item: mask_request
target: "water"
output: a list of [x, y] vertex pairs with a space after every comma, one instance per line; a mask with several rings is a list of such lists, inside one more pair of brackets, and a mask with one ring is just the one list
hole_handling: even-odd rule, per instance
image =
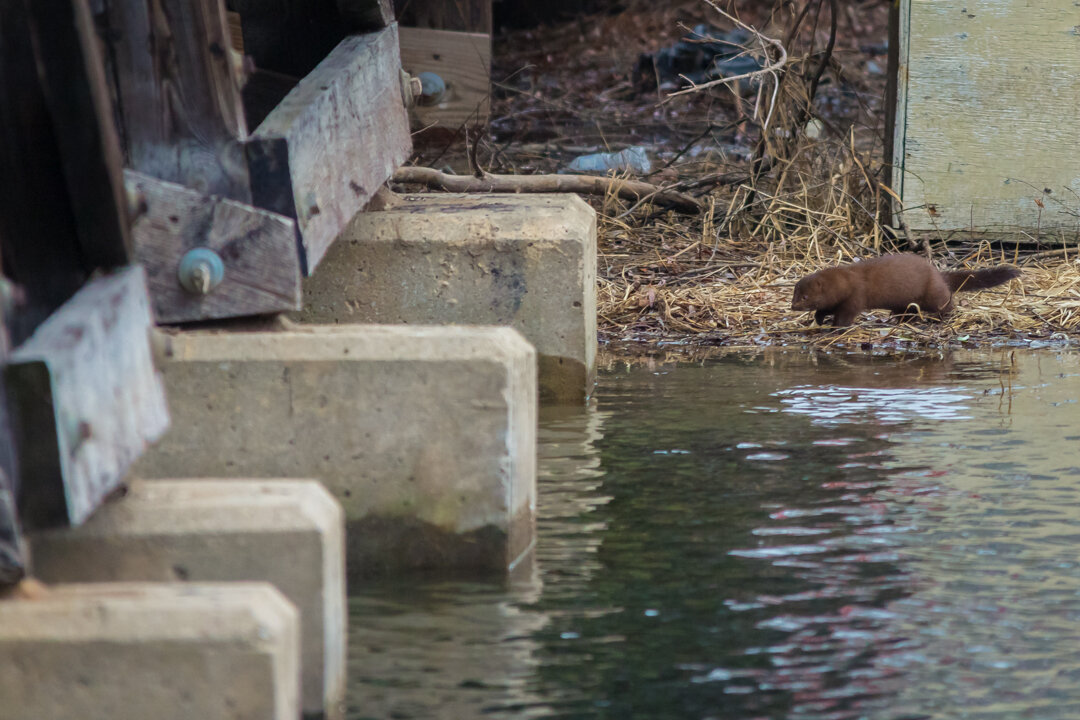
[[1075, 354], [960, 353], [943, 357], [879, 358], [778, 352], [688, 364], [613, 365], [601, 378], [595, 408], [544, 411], [541, 422], [539, 536], [534, 563], [506, 582], [401, 581], [370, 586], [351, 600], [349, 718], [888, 718], [1079, 718], [1080, 702], [1080, 358]]

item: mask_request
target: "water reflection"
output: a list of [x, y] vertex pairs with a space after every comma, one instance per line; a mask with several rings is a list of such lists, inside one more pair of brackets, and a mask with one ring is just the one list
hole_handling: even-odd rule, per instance
[[508, 583], [409, 583], [375, 586], [352, 601], [350, 717], [829, 718], [1080, 717], [1080, 573], [1074, 547], [1080, 536], [1079, 433], [1080, 363], [1070, 355], [961, 355], [903, 360], [776, 353], [733, 357], [697, 365], [611, 366], [603, 379], [596, 408], [548, 412], [542, 417], [539, 538], [533, 567]]

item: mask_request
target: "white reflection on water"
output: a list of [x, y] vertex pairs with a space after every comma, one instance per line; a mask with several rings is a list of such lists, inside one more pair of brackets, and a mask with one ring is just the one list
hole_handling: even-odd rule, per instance
[[778, 391], [774, 394], [785, 406], [783, 412], [810, 416], [815, 423], [823, 425], [864, 422], [870, 414], [881, 424], [894, 424], [919, 419], [948, 420], [955, 419], [971, 419], [967, 403], [973, 398], [963, 386], [953, 387], [861, 388], [830, 385], [824, 386], [808, 385]]

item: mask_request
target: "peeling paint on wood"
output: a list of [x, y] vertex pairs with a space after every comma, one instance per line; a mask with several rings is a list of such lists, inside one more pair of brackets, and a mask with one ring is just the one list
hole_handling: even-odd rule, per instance
[[1080, 102], [1080, 15], [1074, 0], [1020, 3], [997, 0], [900, 0], [900, 38], [894, 158], [904, 210], [897, 215], [910, 231], [942, 233], [964, 229], [987, 233], [1036, 233], [1055, 238], [1080, 234], [1080, 125], [1074, 121]]

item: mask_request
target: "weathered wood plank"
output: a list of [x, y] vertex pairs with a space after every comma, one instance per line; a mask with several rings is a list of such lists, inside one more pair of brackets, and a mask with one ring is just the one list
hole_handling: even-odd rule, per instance
[[442, 78], [446, 86], [444, 94], [433, 104], [418, 103], [410, 112], [413, 128], [417, 129], [435, 126], [455, 130], [464, 125], [484, 125], [490, 113], [491, 35], [419, 28], [401, 27], [400, 32], [400, 44], [403, 69], [415, 76], [423, 72], [431, 72]]
[[32, 337], [14, 351], [4, 371], [7, 398], [12, 415], [19, 461], [18, 511], [25, 526], [30, 529], [82, 523], [109, 493], [119, 487], [128, 468], [144, 449], [167, 429], [168, 420], [163, 387], [151, 359], [149, 332], [153, 325], [143, 269], [134, 266], [91, 281], [38, 328]]
[[[18, 482], [14, 437], [4, 387], [3, 376], [0, 372], [0, 591], [20, 581], [26, 574], [26, 556], [21, 537], [22, 533], [17, 510]], [[9, 312], [7, 308], [0, 308], [0, 365], [7, 362], [11, 346], [7, 328]], [[1, 278], [0, 282], [8, 282]]]
[[255, 131], [247, 152], [252, 168], [253, 193], [257, 206], [296, 218], [302, 240], [302, 268], [309, 275], [342, 229], [407, 158], [411, 149], [407, 115], [402, 98], [397, 25], [392, 25], [379, 32], [349, 37], [295, 87]]
[[219, 195], [245, 203], [252, 200], [242, 144], [248, 133], [242, 105], [240, 72], [230, 50], [231, 40], [221, 0], [132, 0], [110, 3], [105, 41], [111, 52], [118, 82], [117, 94], [129, 167], [151, 176], [190, 187], [205, 194]]
[[[300, 309], [301, 282], [295, 225], [291, 219], [215, 196], [205, 196], [177, 185], [128, 171], [125, 175], [130, 186], [145, 199], [146, 209], [133, 228], [136, 259], [145, 267], [156, 320], [161, 324], [281, 312]], [[183, 289], [178, 276], [182, 258], [195, 247], [213, 250], [224, 263], [223, 281], [205, 296]]]
[[394, 0], [398, 21], [403, 25], [492, 35], [493, 25], [492, 0]]
[[1080, 228], [1080, 169], [1075, 156], [1080, 143], [1080, 126], [1073, 120], [1080, 103], [1080, 37], [1076, 33], [1077, 17], [1074, 0], [1051, 0], [1041, 3], [974, 3], [957, 0], [901, 0], [900, 50], [896, 112], [894, 163], [903, 169], [898, 188], [905, 209], [899, 216], [910, 232], [946, 232], [973, 227], [978, 232], [1076, 233]]

